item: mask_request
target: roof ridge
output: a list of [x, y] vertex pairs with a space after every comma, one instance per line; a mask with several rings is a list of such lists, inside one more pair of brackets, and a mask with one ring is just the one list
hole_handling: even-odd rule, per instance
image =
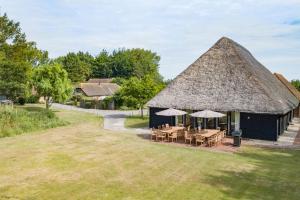
[[300, 100], [300, 93], [297, 88], [293, 85], [292, 86], [291, 82], [286, 79], [282, 74], [278, 73], [275, 72], [274, 74], [279, 81], [291, 92], [294, 96], [298, 98], [299, 102]]
[[[240, 53], [237, 49], [237, 47], [241, 47], [243, 51], [244, 50], [247, 50], [245, 51], [251, 55], [249, 56], [251, 56], [257, 61], [250, 52], [240, 45], [236, 43], [233, 41], [236, 45], [232, 45], [233, 47], [233, 49], [236, 54], [241, 62], [252, 65], [248, 60], [244, 59], [245, 58], [241, 56]], [[262, 82], [258, 80], [258, 77], [254, 75], [255, 73], [247, 67], [244, 67], [245, 70], [251, 74], [253, 79], [254, 79], [257, 84], [257, 85], [261, 86], [259, 88], [260, 89], [266, 94], [268, 94], [268, 95], [267, 96], [272, 99], [270, 95], [269, 95], [269, 92], [265, 89], [267, 88], [262, 87]]]
[[193, 65], [206, 54], [216, 46], [220, 41], [229, 40], [234, 41], [229, 38], [225, 36], [222, 36], [221, 38], [210, 47], [209, 48], [209, 49], [202, 54], [196, 59], [186, 68], [175, 77], [164, 89], [159, 92], [156, 96], [158, 95], [169, 88], [170, 86], [171, 88], [172, 83], [173, 83], [182, 76], [183, 76], [184, 73], [189, 70], [189, 68]]
[[[269, 71], [269, 70], [264, 67], [260, 62], [255, 59], [255, 58], [251, 53], [251, 52], [244, 47], [238, 43], [227, 37], [222, 37], [217, 43], [217, 44], [221, 42], [226, 42], [228, 46], [232, 48], [235, 54], [238, 58], [240, 62], [244, 63], [244, 65], [239, 67], [242, 67], [250, 74], [253, 81], [255, 81], [257, 88], [270, 99], [271, 99], [273, 103], [277, 106], [280, 106], [278, 101], [272, 98], [272, 96], [264, 83], [264, 81], [260, 80], [260, 77], [256, 75], [256, 74], [253, 69], [254, 69], [254, 67], [250, 68], [246, 66], [248, 65], [252, 66], [252, 63], [248, 60], [244, 57], [246, 56], [241, 55], [241, 51], [238, 49], [236, 48], [239, 48], [246, 53], [252, 58], [259, 64], [261, 65], [260, 67]], [[281, 97], [276, 94], [276, 96], [280, 98], [281, 100]]]
[[[245, 71], [246, 70], [254, 76], [252, 77], [260, 87], [259, 88], [272, 100], [275, 105], [280, 106], [281, 106], [283, 100], [288, 104], [290, 104], [290, 103], [287, 99], [283, 99], [282, 97], [279, 90], [278, 90], [274, 93], [269, 90], [268, 91], [268, 86], [266, 85], [264, 81], [260, 80], [261, 81], [257, 80], [262, 78], [259, 76], [258, 75], [260, 74], [254, 75], [255, 74], [256, 74], [255, 70], [256, 70], [255, 66], [251, 68], [247, 67], [245, 67]], [[237, 47], [240, 48], [250, 55], [252, 59], [259, 64], [261, 69], [264, 70], [266, 70], [272, 74], [272, 72], [262, 65], [251, 53], [251, 52], [241, 45], [233, 41], [232, 41], [234, 45], [233, 46], [235, 52], [239, 58], [242, 62], [246, 62], [248, 65], [252, 65], [252, 63], [244, 57], [245, 56], [240, 55], [240, 51], [237, 50]], [[276, 98], [280, 100], [273, 99], [272, 96], [272, 95], [276, 95]], [[273, 79], [276, 81], [278, 81], [279, 80]]]

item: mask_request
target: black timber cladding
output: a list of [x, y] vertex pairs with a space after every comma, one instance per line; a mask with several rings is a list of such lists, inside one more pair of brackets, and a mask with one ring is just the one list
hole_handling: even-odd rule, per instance
[[160, 125], [164, 124], [168, 124], [172, 126], [176, 125], [175, 124], [175, 117], [165, 116], [160, 116], [155, 114], [155, 113], [166, 109], [167, 108], [158, 108], [150, 107], [149, 110], [149, 128], [156, 128]]
[[259, 139], [266, 140], [277, 141], [279, 135], [280, 135], [286, 130], [289, 123], [288, 116], [288, 114], [282, 115], [259, 114], [248, 113], [241, 113], [240, 123], [240, 127], [242, 130], [243, 135], [241, 136], [244, 138]]

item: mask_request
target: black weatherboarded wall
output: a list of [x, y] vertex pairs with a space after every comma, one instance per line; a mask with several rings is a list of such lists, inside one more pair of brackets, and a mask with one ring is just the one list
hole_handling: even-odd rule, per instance
[[166, 123], [173, 126], [175, 125], [175, 117], [163, 116], [156, 115], [155, 113], [166, 109], [167, 108], [160, 108], [150, 107], [149, 110], [149, 128], [157, 128], [159, 125], [166, 124]]
[[259, 114], [245, 113], [241, 113], [240, 123], [240, 127], [242, 130], [242, 137], [244, 138], [259, 139], [266, 140], [277, 141], [278, 135], [278, 129], [277, 120], [279, 119], [278, 115]]

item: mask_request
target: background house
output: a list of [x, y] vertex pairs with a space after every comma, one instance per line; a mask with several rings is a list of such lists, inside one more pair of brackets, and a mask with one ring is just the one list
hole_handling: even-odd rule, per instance
[[[91, 79], [85, 83], [81, 83], [76, 87], [75, 91], [75, 95], [82, 95], [84, 98], [81, 100], [80, 105], [82, 107], [88, 107], [102, 108], [106, 107], [103, 104], [105, 98], [113, 96], [116, 93], [120, 87], [120, 86], [114, 83], [112, 83], [112, 79]], [[107, 109], [115, 109], [114, 101], [112, 100], [108, 102]], [[87, 105], [91, 103], [94, 105], [87, 106]]]

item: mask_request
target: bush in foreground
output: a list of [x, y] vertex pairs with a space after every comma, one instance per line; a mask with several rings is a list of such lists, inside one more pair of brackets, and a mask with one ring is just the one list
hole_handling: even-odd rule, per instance
[[52, 111], [43, 109], [35, 109], [30, 111], [23, 109], [14, 108], [8, 107], [0, 107], [0, 137], [5, 137], [17, 135], [27, 132], [46, 129], [66, 125], [67, 123], [59, 119]]
[[27, 100], [23, 97], [19, 97], [18, 99], [18, 103], [21, 105], [25, 105], [26, 101]]

